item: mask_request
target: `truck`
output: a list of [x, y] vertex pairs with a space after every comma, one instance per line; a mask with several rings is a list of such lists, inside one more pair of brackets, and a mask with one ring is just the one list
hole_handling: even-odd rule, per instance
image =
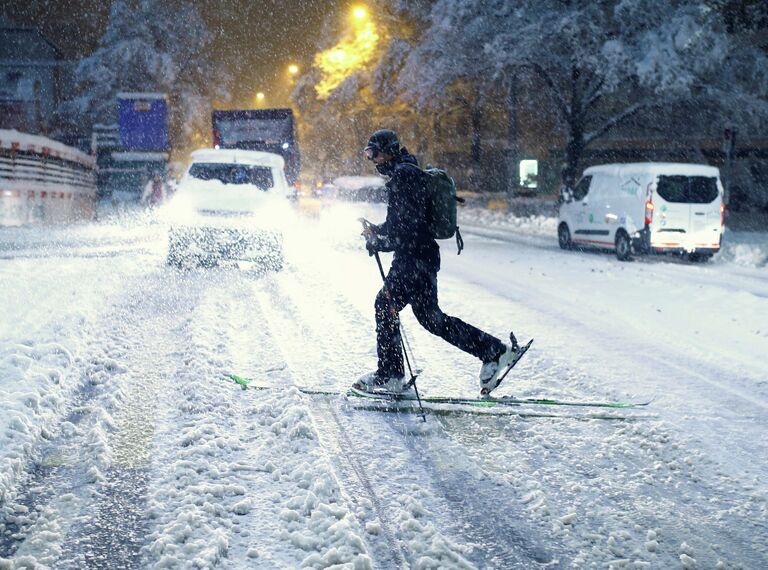
[[252, 150], [268, 152], [282, 156], [285, 162], [285, 174], [289, 184], [294, 185], [298, 182], [300, 170], [300, 153], [295, 134], [295, 124], [292, 110], [288, 108], [275, 108], [271, 109], [227, 110], [214, 110], [212, 114], [213, 140], [213, 148]]
[[97, 186], [100, 197], [112, 197], [125, 201], [138, 200], [146, 183], [154, 174], [159, 173], [164, 176], [167, 168], [169, 144], [168, 139], [168, 111], [165, 93], [135, 93], [119, 93], [116, 98], [117, 124], [95, 125], [92, 138], [92, 151], [96, 155], [97, 169]]

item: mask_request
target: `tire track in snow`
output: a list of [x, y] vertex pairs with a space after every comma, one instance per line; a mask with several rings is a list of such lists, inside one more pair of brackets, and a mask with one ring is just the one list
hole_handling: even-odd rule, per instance
[[[88, 516], [66, 540], [63, 550], [63, 559], [73, 561], [72, 567], [103, 568], [124, 568], [139, 565], [147, 533], [146, 505], [151, 477], [150, 462], [158, 410], [172, 378], [175, 364], [168, 356], [176, 353], [178, 347], [174, 331], [199, 300], [198, 287], [185, 287], [177, 281], [181, 275], [162, 268], [139, 286], [128, 304], [119, 311], [111, 337], [117, 341], [116, 351], [122, 353], [121, 363], [126, 372], [119, 378], [119, 406], [113, 411], [114, 431], [108, 437], [110, 460], [105, 469]], [[174, 286], [168, 287], [169, 279]]]
[[[393, 525], [386, 510], [370, 482], [366, 472], [365, 464], [361, 460], [358, 454], [353, 451], [355, 447], [337, 413], [332, 402], [326, 399], [323, 403], [326, 411], [332, 418], [335, 424], [333, 432], [337, 440], [332, 444], [339, 453], [354, 474], [354, 478], [348, 475], [342, 478], [349, 486], [348, 494], [351, 501], [360, 507], [365, 507], [361, 504], [361, 500], [364, 496], [370, 501], [376, 518], [380, 521], [384, 538], [387, 546], [385, 550], [385, 563], [381, 564], [382, 567], [398, 567], [405, 568], [409, 567], [401, 542], [394, 538]], [[328, 434], [331, 429], [325, 425], [325, 419], [322, 414], [312, 413], [316, 425], [325, 427], [321, 433]], [[326, 441], [326, 446], [332, 443]], [[339, 462], [333, 462], [339, 467]]]
[[[669, 396], [653, 404], [665, 420], [685, 432], [678, 420], [692, 410], [686, 403], [691, 399], [691, 388], [703, 385], [702, 390], [716, 389], [722, 395], [718, 398], [709, 394], [703, 406], [698, 404], [694, 413], [700, 417], [743, 419], [746, 401], [755, 420], [747, 427], [753, 435], [747, 438], [732, 438], [729, 443], [745, 458], [753, 455], [755, 442], [762, 445], [765, 438], [758, 437], [763, 413], [763, 398], [750, 395], [739, 376], [721, 366], [713, 366], [643, 336], [634, 336], [624, 329], [618, 329], [601, 315], [588, 315], [588, 311], [566, 300], [552, 289], [536, 289], [536, 302], [522, 302], [528, 295], [528, 285], [519, 280], [486, 279], [483, 283], [468, 275], [471, 271], [464, 269], [458, 275], [451, 273], [450, 280], [462, 279], [484, 292], [474, 301], [485, 307], [503, 307], [519, 299], [518, 312], [521, 321], [537, 324], [538, 329], [555, 331], [554, 337], [536, 341], [540, 351], [527, 354], [521, 372], [529, 370], [528, 365], [535, 363], [534, 375], [521, 376], [521, 386], [528, 389], [535, 382], [542, 381], [550, 383], [554, 373], [564, 380], [558, 383], [564, 388], [577, 388], [590, 394], [599, 394], [608, 387], [615, 387], [618, 379], [637, 374], [647, 376], [630, 386], [656, 386], [659, 378], [692, 379], [695, 383], [680, 381], [669, 383], [662, 393]], [[719, 455], [721, 435], [718, 430], [719, 422], [698, 421], [698, 429], [701, 446], [709, 448], [713, 458]], [[605, 358], [595, 362], [593, 355], [597, 344], [621, 356], [619, 361]], [[749, 473], [754, 464], [745, 464], [742, 468]], [[659, 366], [648, 366], [648, 359], [654, 360]], [[560, 308], [564, 306], [570, 307], [566, 313]], [[704, 365], [707, 372], [699, 372]]]
[[[435, 482], [432, 487], [438, 490], [450, 509], [446, 516], [455, 516], [457, 511], [461, 513], [456, 526], [466, 540], [477, 545], [476, 552], [483, 556], [469, 556], [479, 567], [510, 568], [559, 567], [559, 560], [554, 553], [562, 549], [560, 544], [550, 544], [546, 547], [534, 538], [541, 535], [540, 531], [518, 514], [525, 511], [523, 502], [516, 494], [513, 487], [482, 472], [474, 464], [467, 466], [466, 454], [461, 451], [447, 438], [438, 440], [440, 444], [437, 456], [432, 441], [421, 438], [410, 438], [408, 442], [414, 460], [426, 465]], [[508, 422], [508, 418], [482, 418], [487, 423], [482, 426], [476, 418], [469, 419], [470, 429], [488, 432], [494, 429], [488, 423]], [[455, 425], [460, 419], [456, 418], [452, 424], [441, 418], [441, 433], [449, 436]], [[451, 461], [461, 456], [461, 461]]]

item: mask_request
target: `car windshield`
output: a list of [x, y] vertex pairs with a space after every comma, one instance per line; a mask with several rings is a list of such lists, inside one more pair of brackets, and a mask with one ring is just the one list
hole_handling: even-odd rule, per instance
[[671, 176], [660, 175], [658, 180], [657, 191], [660, 196], [668, 202], [679, 203], [700, 203], [698, 204], [710, 203], [717, 198], [718, 194], [717, 181], [716, 177], [692, 176], [685, 176], [681, 175]]
[[226, 184], [248, 184], [256, 186], [264, 191], [274, 187], [274, 182], [271, 168], [263, 166], [257, 166], [237, 164], [207, 163], [195, 163], [190, 167], [189, 174], [191, 177], [202, 180], [216, 180]]

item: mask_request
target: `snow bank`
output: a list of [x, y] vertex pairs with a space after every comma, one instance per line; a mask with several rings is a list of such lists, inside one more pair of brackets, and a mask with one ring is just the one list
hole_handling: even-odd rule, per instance
[[511, 212], [499, 209], [473, 208], [461, 208], [458, 213], [460, 226], [491, 228], [498, 228], [512, 231], [516, 233], [540, 236], [552, 236], [557, 237], [557, 218], [543, 215], [523, 216], [518, 216]]
[[723, 238], [723, 248], [716, 258], [720, 261], [730, 262], [737, 265], [753, 267], [765, 267], [768, 262], [768, 233], [764, 232], [730, 231], [727, 230]]
[[36, 441], [48, 433], [47, 428], [59, 416], [69, 388], [70, 380], [69, 375], [74, 363], [72, 353], [65, 345], [55, 342], [38, 342], [26, 339], [0, 342], [0, 401], [3, 405], [3, 413], [0, 418], [0, 504], [5, 502], [6, 494], [22, 471]]

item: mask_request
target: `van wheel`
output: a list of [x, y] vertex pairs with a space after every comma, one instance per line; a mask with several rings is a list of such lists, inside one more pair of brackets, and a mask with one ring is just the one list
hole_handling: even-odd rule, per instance
[[567, 224], [563, 223], [558, 227], [558, 240], [560, 248], [564, 250], [568, 250], [572, 249], [573, 245], [571, 239], [570, 232], [568, 228]]
[[621, 261], [629, 261], [631, 258], [631, 242], [628, 234], [623, 229], [616, 232], [615, 243], [616, 256]]
[[694, 263], [699, 262], [703, 263], [708, 261], [712, 258], [712, 254], [702, 253], [691, 253], [687, 255], [689, 260]]

